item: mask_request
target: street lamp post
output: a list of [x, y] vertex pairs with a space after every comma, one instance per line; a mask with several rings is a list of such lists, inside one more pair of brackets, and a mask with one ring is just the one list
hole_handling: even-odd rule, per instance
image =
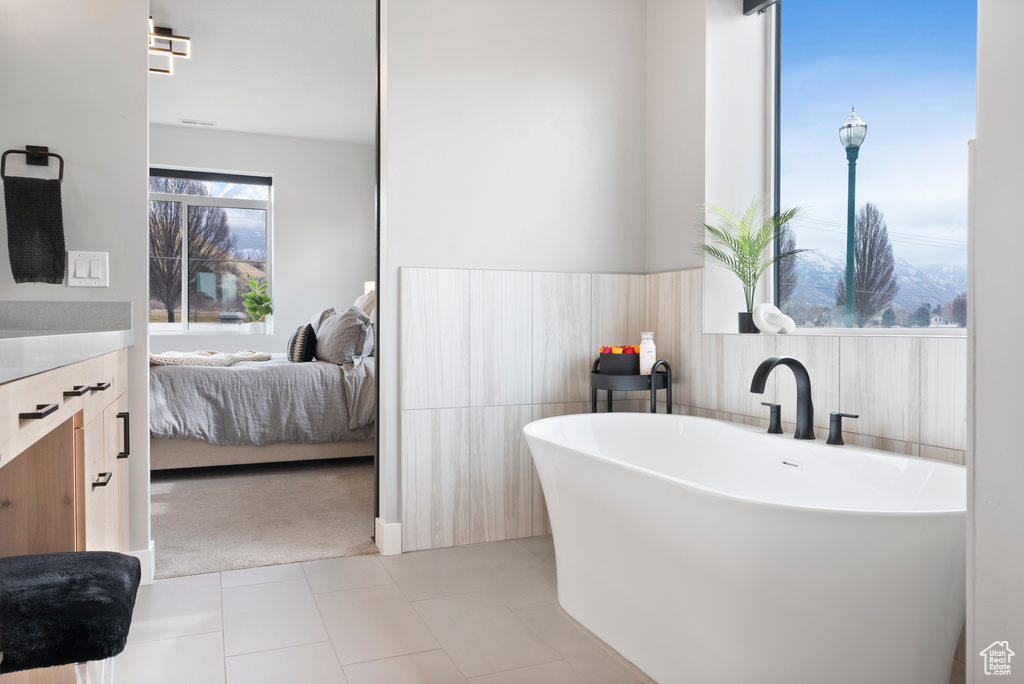
[[847, 254], [846, 275], [846, 298], [845, 302], [846, 318], [846, 327], [852, 328], [854, 319], [854, 283], [855, 263], [854, 259], [855, 249], [855, 199], [856, 163], [859, 153], [859, 148], [866, 136], [867, 124], [859, 118], [852, 109], [845, 123], [840, 129], [840, 139], [846, 150], [849, 167], [848, 194]]

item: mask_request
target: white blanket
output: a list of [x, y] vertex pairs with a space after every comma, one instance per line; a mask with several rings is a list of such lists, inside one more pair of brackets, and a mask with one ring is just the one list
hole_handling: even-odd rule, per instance
[[176, 365], [222, 367], [226, 367], [241, 361], [267, 361], [271, 360], [271, 354], [249, 350], [244, 350], [233, 353], [227, 353], [208, 350], [190, 352], [170, 351], [160, 354], [150, 354], [150, 365]]

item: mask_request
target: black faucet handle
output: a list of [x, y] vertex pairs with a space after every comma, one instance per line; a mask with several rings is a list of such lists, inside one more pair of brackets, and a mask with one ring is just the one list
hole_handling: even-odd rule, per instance
[[851, 418], [855, 419], [859, 418], [859, 414], [851, 414], [839, 412], [830, 412], [830, 419], [829, 435], [826, 443], [830, 445], [845, 445], [842, 435], [842, 418]]
[[770, 424], [767, 432], [770, 434], [782, 434], [783, 432], [781, 425], [780, 406], [781, 405], [768, 402], [761, 402], [761, 405], [770, 407]]

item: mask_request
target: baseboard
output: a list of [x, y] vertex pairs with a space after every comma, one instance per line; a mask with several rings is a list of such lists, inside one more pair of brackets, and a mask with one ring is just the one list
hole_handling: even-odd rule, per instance
[[385, 523], [379, 518], [375, 518], [375, 542], [379, 550], [382, 555], [398, 555], [402, 553], [402, 536], [400, 523]]
[[141, 585], [150, 585], [153, 583], [155, 574], [155, 548], [154, 541], [150, 539], [148, 549], [136, 551], [129, 551], [128, 554], [139, 559], [141, 564]]

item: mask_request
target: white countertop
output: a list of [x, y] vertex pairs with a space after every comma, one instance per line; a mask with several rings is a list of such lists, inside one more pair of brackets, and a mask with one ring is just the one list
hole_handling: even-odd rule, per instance
[[0, 330], [0, 383], [6, 382], [91, 358], [131, 346], [134, 342], [134, 331], [122, 330], [84, 331], [36, 330]]

